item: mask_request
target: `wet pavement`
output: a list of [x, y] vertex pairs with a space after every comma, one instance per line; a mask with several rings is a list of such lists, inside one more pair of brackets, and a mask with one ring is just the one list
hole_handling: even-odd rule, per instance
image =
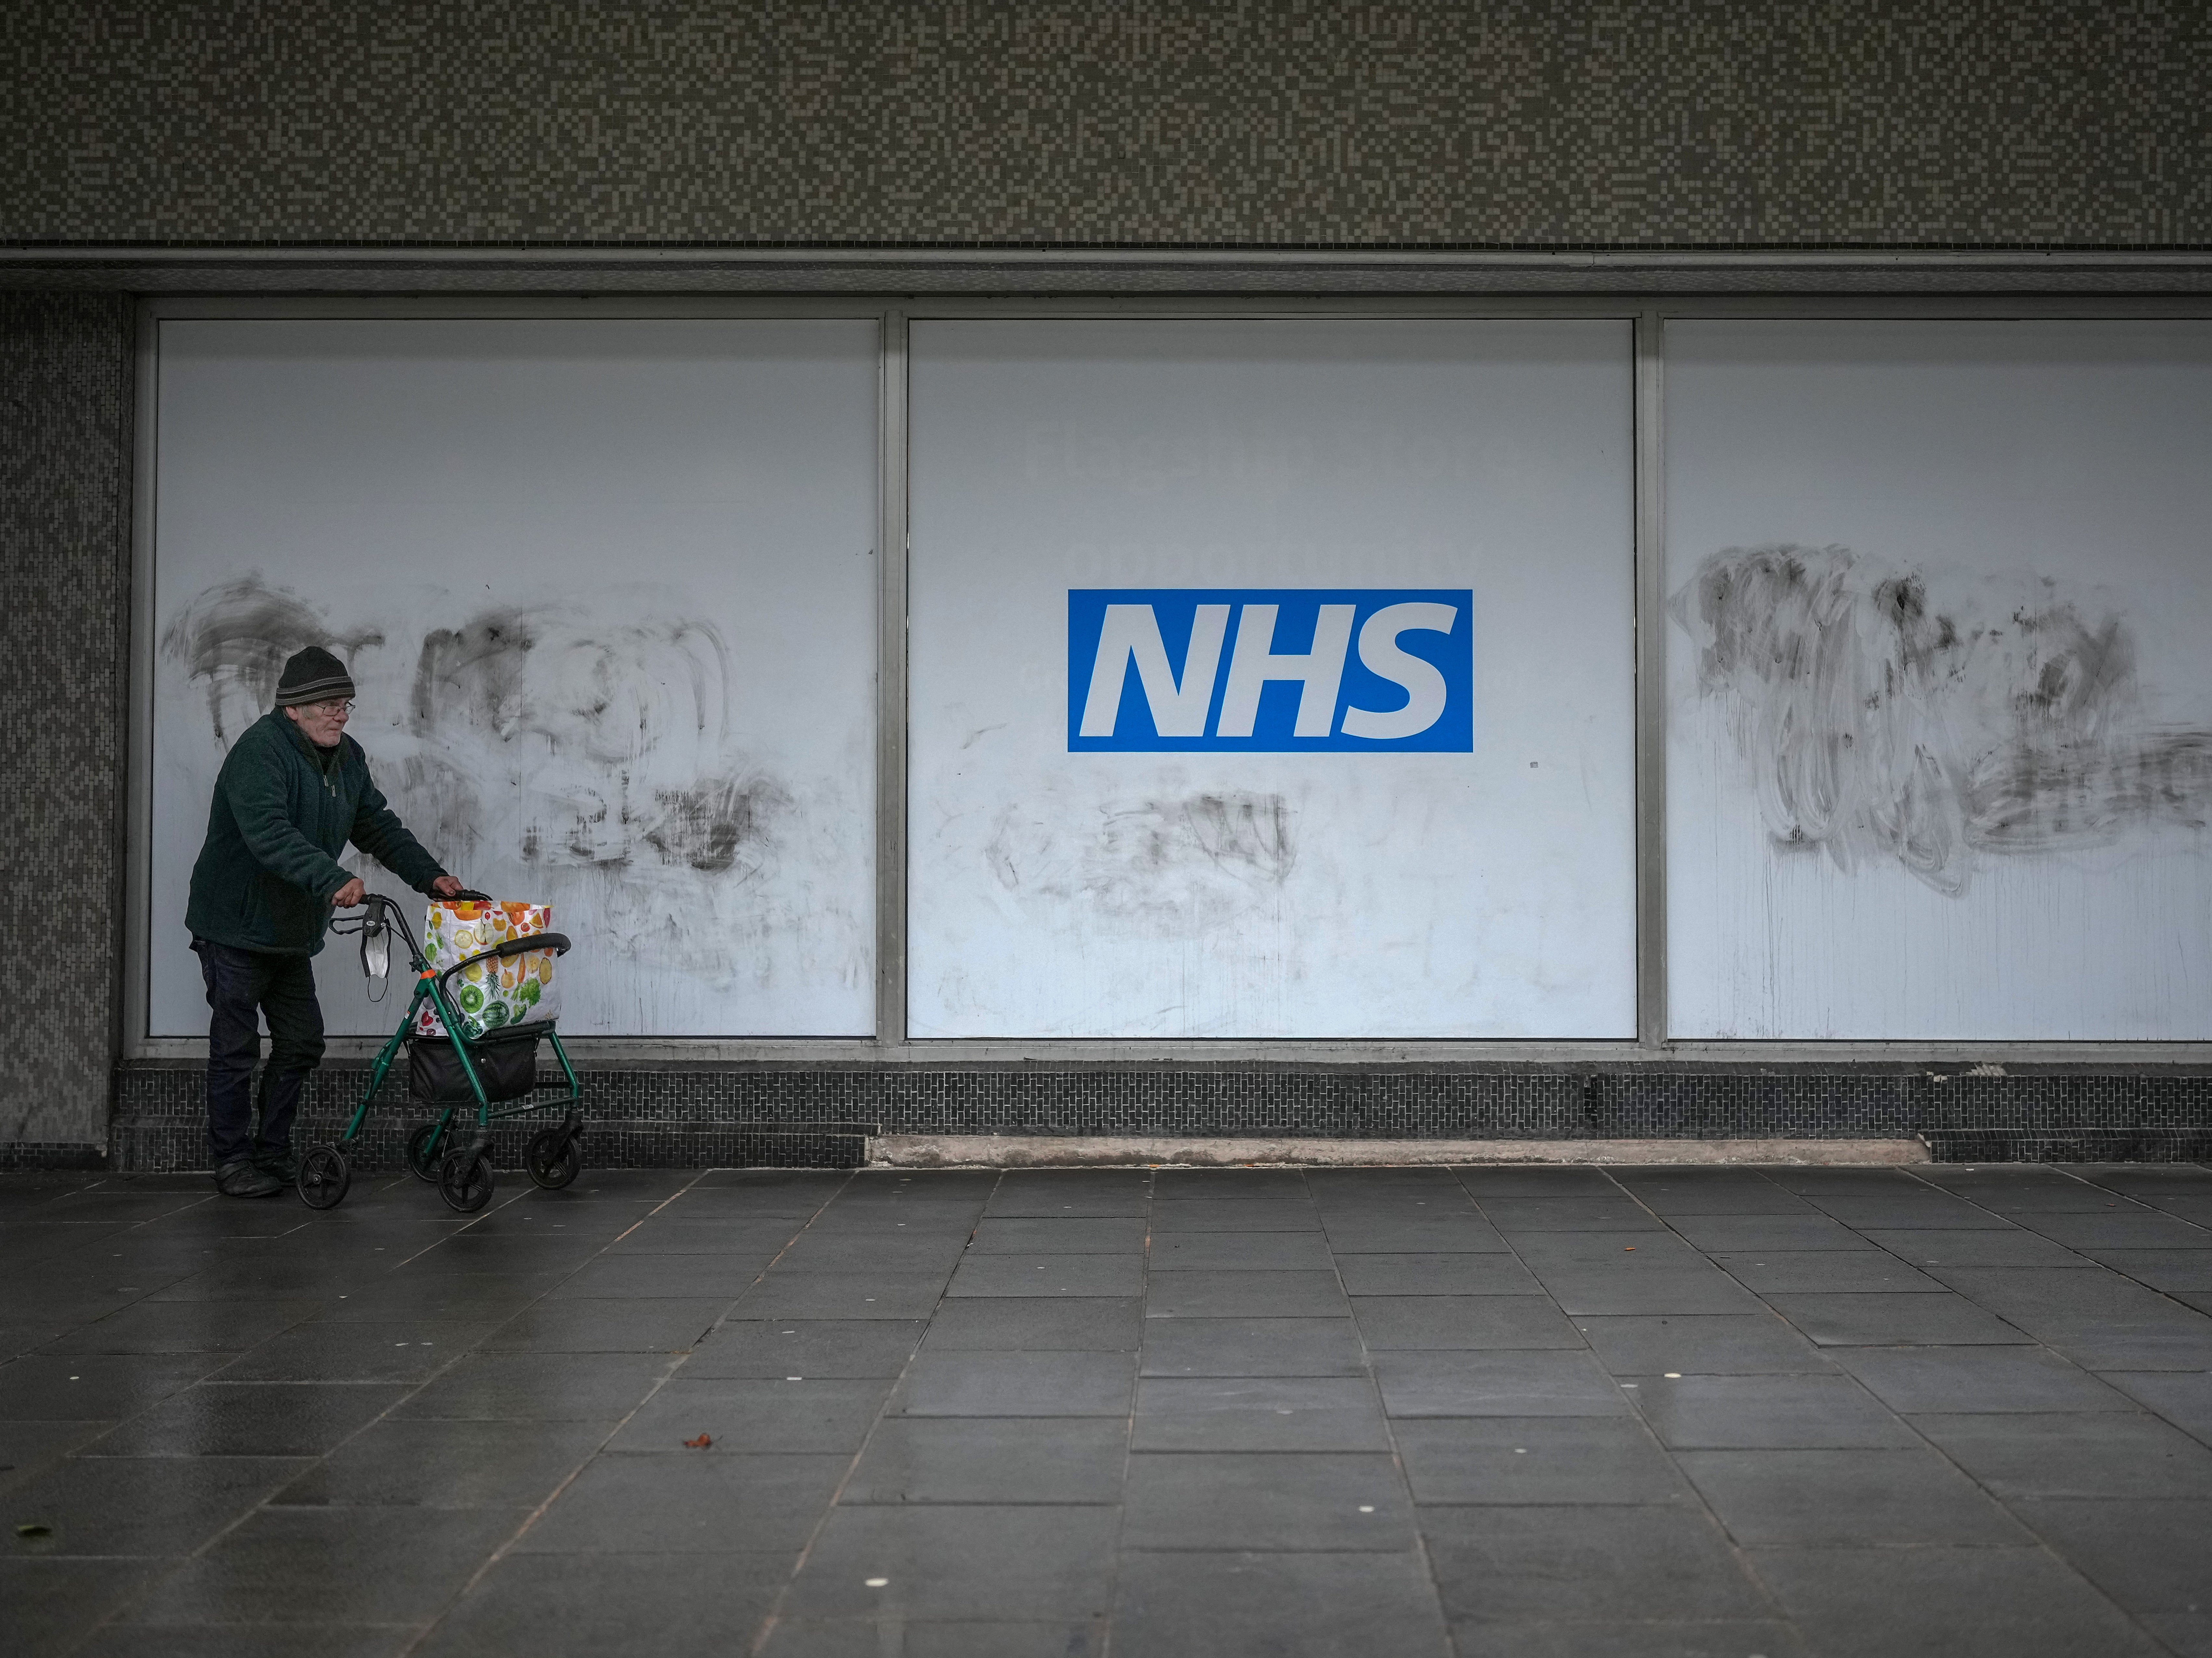
[[951, 1658], [1413, 1654], [1510, 1658], [2212, 1653], [2212, 1171], [2193, 1165], [2110, 1167], [961, 1172], [594, 1172], [558, 1195], [507, 1182], [480, 1216], [461, 1218], [409, 1177], [361, 1181], [339, 1210], [216, 1198], [205, 1177], [0, 1176], [0, 1646], [11, 1655], [723, 1654]]

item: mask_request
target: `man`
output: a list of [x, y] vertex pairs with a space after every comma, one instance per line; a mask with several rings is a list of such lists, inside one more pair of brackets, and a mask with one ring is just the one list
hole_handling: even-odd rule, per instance
[[[349, 839], [421, 892], [447, 898], [464, 889], [402, 826], [371, 780], [361, 746], [343, 735], [356, 688], [343, 664], [327, 650], [311, 646], [288, 659], [280, 676], [274, 710], [246, 729], [225, 758], [214, 793], [206, 839], [192, 872], [186, 920], [203, 970], [211, 1013], [208, 1097], [210, 1148], [219, 1191], [240, 1198], [276, 1194], [297, 1174], [289, 1133], [307, 1074], [320, 1063], [325, 1040], [313, 969], [334, 910], [361, 905], [365, 886], [336, 861]], [[260, 1048], [257, 1013], [266, 1015], [271, 1040], [256, 1125], [251, 1081]]]

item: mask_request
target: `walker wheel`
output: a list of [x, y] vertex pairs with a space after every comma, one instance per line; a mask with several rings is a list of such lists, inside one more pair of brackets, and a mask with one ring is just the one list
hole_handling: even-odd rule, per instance
[[465, 1148], [449, 1154], [440, 1163], [437, 1181], [441, 1194], [450, 1207], [461, 1213], [472, 1213], [484, 1206], [492, 1194], [495, 1178], [489, 1160]]
[[348, 1160], [334, 1144], [313, 1148], [302, 1157], [295, 1186], [301, 1198], [312, 1210], [325, 1210], [336, 1207], [344, 1198], [349, 1187], [350, 1172]]
[[531, 1180], [540, 1188], [550, 1191], [561, 1190], [574, 1182], [580, 1170], [580, 1133], [566, 1133], [558, 1126], [542, 1130], [530, 1139], [526, 1149], [525, 1167]]
[[409, 1171], [417, 1178], [426, 1182], [438, 1182], [440, 1155], [433, 1149], [433, 1141], [438, 1136], [440, 1125], [435, 1123], [424, 1123], [417, 1125], [409, 1132], [404, 1147], [404, 1161]]

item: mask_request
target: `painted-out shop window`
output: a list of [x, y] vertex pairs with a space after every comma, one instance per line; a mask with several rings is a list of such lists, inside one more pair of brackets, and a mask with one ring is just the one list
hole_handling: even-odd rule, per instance
[[2206, 1039], [2212, 1026], [2212, 323], [2178, 321], [1796, 320], [1671, 322], [1666, 331], [1668, 979], [1673, 1032], [1681, 1037], [1906, 1039]]
[[[187, 1035], [206, 1025], [198, 973], [182, 929], [185, 890], [217, 768], [244, 724], [265, 711], [284, 655], [310, 643], [337, 650], [360, 687], [352, 727], [393, 808], [446, 865], [495, 897], [545, 903], [580, 946], [563, 964], [564, 1026], [579, 1033], [679, 1036], [868, 1034], [873, 1029], [878, 327], [865, 320], [164, 320], [157, 424], [149, 1034]], [[319, 969], [333, 1032], [381, 1034], [390, 1013], [367, 1003], [352, 960], [327, 950]], [[361, 872], [398, 897], [395, 880], [364, 862]]]
[[1630, 327], [1620, 320], [1322, 320], [916, 322], [913, 335], [910, 1022], [916, 1035], [1054, 1038], [1625, 1038], [1635, 1034], [1632, 375]]

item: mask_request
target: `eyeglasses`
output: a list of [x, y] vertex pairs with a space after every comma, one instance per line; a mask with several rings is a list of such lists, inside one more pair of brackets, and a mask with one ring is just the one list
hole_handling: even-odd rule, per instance
[[325, 715], [349, 714], [356, 707], [353, 699], [337, 699], [302, 705], [302, 713]]

